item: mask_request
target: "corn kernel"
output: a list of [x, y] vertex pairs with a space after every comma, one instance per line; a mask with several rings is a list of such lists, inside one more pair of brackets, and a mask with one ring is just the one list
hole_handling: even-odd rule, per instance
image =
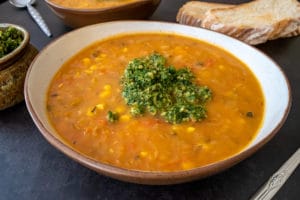
[[97, 65], [91, 65], [89, 68], [89, 70], [96, 70], [97, 69]]
[[105, 85], [104, 86], [104, 90], [111, 90], [111, 85], [107, 84]]
[[103, 59], [100, 57], [96, 57], [95, 60], [95, 62], [99, 62]]
[[76, 72], [74, 76], [76, 78], [80, 76], [80, 72]]
[[91, 64], [91, 60], [89, 58], [86, 58], [82, 59], [82, 61], [85, 66], [89, 66]]
[[120, 106], [116, 107], [115, 111], [118, 113], [123, 113], [125, 111], [125, 107], [123, 106]]
[[105, 54], [100, 54], [100, 57], [104, 58], [108, 56]]
[[179, 127], [175, 125], [173, 125], [172, 127], [172, 131], [173, 129], [174, 131], [179, 129]]
[[174, 51], [175, 49], [175, 53], [179, 54], [181, 56], [177, 56], [175, 57], [181, 58], [182, 57], [181, 54], [185, 53], [185, 51], [182, 47], [178, 46], [176, 47], [175, 47]]
[[110, 90], [106, 90], [102, 92], [101, 92], [99, 96], [102, 98], [108, 97], [111, 93]]
[[185, 169], [190, 169], [194, 167], [194, 163], [187, 161], [182, 163], [182, 168]]
[[224, 65], [220, 65], [217, 67], [221, 70], [225, 69], [224, 68]]
[[195, 131], [195, 128], [193, 127], [188, 127], [187, 130], [187, 132], [191, 133]]
[[129, 115], [121, 115], [120, 117], [120, 121], [125, 122], [129, 121], [131, 118], [131, 116]]
[[170, 47], [168, 45], [164, 45], [159, 48], [163, 49], [168, 49]]
[[83, 71], [87, 74], [92, 74], [93, 72], [94, 71], [88, 69]]
[[97, 109], [102, 110], [104, 109], [104, 104], [97, 104], [96, 107]]
[[141, 157], [146, 157], [148, 154], [149, 153], [145, 151], [141, 151], [139, 155]]
[[109, 150], [110, 153], [114, 153], [114, 151], [111, 147]]
[[126, 47], [125, 46], [122, 50], [124, 53], [128, 51], [128, 48]]

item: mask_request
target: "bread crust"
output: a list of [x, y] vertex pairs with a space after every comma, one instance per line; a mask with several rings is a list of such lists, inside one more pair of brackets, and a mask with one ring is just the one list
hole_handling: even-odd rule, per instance
[[213, 3], [194, 1], [190, 1], [186, 3], [179, 9], [179, 10], [176, 17], [176, 21], [180, 23], [181, 24], [186, 24], [188, 25], [201, 27], [203, 19], [204, 19], [206, 15], [205, 14], [208, 10], [216, 8], [222, 8], [234, 6], [234, 5], [218, 3]]

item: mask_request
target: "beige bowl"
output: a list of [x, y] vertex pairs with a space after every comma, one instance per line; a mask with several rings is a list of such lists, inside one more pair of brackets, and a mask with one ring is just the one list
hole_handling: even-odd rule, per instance
[[[203, 29], [170, 23], [156, 22], [130, 21], [111, 22], [88, 26], [84, 28], [78, 29], [63, 36], [53, 42], [44, 49], [42, 51], [33, 62], [27, 74], [25, 85], [25, 98], [28, 109], [36, 125], [45, 138], [55, 147], [66, 155], [87, 167], [100, 173], [120, 180], [138, 183], [149, 184], [174, 184], [189, 181], [206, 177], [226, 169], [236, 164], [252, 154], [270, 140], [283, 124], [288, 114], [291, 103], [291, 96], [288, 82], [280, 67], [265, 55], [254, 48], [233, 38], [218, 33]], [[244, 150], [224, 160], [208, 165], [189, 170], [172, 172], [150, 172], [124, 169], [99, 162], [91, 159], [71, 148], [64, 142], [51, 125], [48, 118], [46, 108], [46, 94], [50, 82], [55, 74], [66, 61], [79, 51], [96, 41], [119, 34], [126, 33], [140, 33], [150, 32], [174, 33], [202, 40], [227, 50], [245, 63], [255, 75], [262, 87], [266, 105], [265, 110], [263, 123], [256, 137]]]
[[29, 44], [30, 37], [28, 32], [24, 28], [14, 24], [4, 23], [0, 24], [0, 28], [3, 28], [11, 26], [21, 31], [23, 35], [23, 40], [19, 46], [11, 52], [0, 59], [0, 110], [2, 110], [12, 106], [20, 102], [24, 99], [23, 89], [25, 77], [28, 68], [35, 55], [37, 54], [37, 50]]
[[60, 5], [54, 3], [49, 0], [45, 0], [45, 1], [51, 9], [58, 17], [62, 19], [65, 24], [71, 27], [75, 28], [102, 22], [117, 20], [130, 19], [144, 19], [152, 15], [155, 10], [160, 3], [160, 0], [140, 0], [136, 2], [125, 4], [120, 6], [116, 6], [105, 8], [92, 9], [70, 8], [64, 7]]

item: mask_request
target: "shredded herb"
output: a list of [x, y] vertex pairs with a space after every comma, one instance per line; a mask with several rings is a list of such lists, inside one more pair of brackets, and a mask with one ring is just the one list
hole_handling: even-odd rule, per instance
[[96, 111], [97, 107], [95, 105], [91, 111], [93, 113]]
[[246, 113], [246, 116], [250, 118], [253, 118], [254, 116], [253, 112], [250, 112], [250, 111]]
[[122, 95], [126, 102], [131, 108], [131, 114], [135, 116], [143, 115], [147, 112], [156, 116], [160, 116], [170, 123], [176, 124], [188, 121], [200, 121], [206, 117], [206, 111], [205, 104], [211, 99], [212, 93], [208, 87], [204, 86], [200, 86], [194, 83], [194, 75], [188, 68], [176, 69], [172, 66], [166, 66], [166, 60], [161, 54], [154, 53], [146, 57], [137, 58], [129, 62], [122, 78], [122, 87], [123, 85]]
[[18, 47], [21, 43], [23, 39], [23, 35], [21, 31], [13, 27], [10, 26], [5, 28], [0, 28], [0, 58], [8, 54]]
[[118, 113], [110, 111], [108, 111], [107, 115], [107, 119], [108, 121], [114, 123], [112, 122], [118, 121], [119, 117]]

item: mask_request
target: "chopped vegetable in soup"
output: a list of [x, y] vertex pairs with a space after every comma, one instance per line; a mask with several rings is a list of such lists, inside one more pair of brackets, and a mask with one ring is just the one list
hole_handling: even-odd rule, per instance
[[184, 170], [202, 166], [222, 160], [237, 153], [247, 146], [256, 135], [263, 119], [264, 109], [264, 98], [259, 84], [255, 77], [245, 64], [226, 51], [210, 44], [195, 39], [172, 34], [150, 33], [139, 33], [127, 35], [120, 35], [97, 42], [81, 51], [65, 63], [57, 73], [50, 84], [47, 99], [47, 108], [50, 121], [64, 141], [77, 151], [95, 160], [116, 166], [129, 169], [156, 171], [173, 171]]
[[51, 0], [51, 2], [65, 7], [76, 8], [87, 8], [91, 9], [96, 8], [105, 8], [114, 6], [118, 6], [123, 5], [129, 3], [140, 1], [141, 0]]

